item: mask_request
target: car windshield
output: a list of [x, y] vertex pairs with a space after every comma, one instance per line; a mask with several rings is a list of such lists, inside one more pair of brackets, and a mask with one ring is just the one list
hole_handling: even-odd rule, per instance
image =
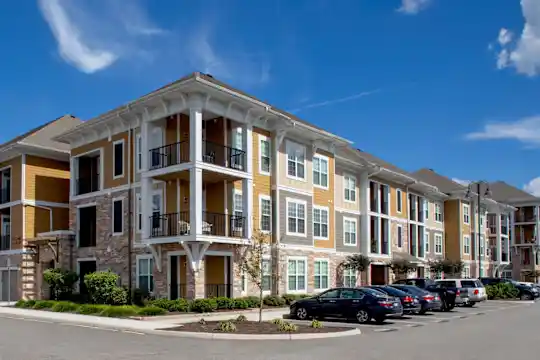
[[[400, 297], [404, 297], [408, 295], [407, 293], [401, 290], [394, 288], [393, 288], [389, 286], [385, 286], [387, 287], [380, 288], [381, 292], [382, 291], [386, 292], [387, 293], [392, 296]], [[378, 290], [380, 290], [378, 288], [374, 288]]]

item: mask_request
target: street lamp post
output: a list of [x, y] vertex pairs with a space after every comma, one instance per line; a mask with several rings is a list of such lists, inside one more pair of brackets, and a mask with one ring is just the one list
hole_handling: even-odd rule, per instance
[[[473, 192], [476, 192], [477, 198], [477, 225], [478, 261], [478, 269], [479, 277], [482, 277], [482, 255], [480, 242], [481, 240], [481, 225], [480, 206], [482, 198], [482, 185], [485, 185], [485, 190], [483, 196], [484, 198], [491, 197], [491, 192], [489, 188], [489, 183], [485, 181], [481, 180], [476, 182], [470, 183], [468, 187], [467, 197], [473, 199]], [[473, 188], [476, 187], [476, 189]]]

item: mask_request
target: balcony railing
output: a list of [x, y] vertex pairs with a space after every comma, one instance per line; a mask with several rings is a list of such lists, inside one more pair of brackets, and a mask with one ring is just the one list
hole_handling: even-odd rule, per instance
[[535, 222], [536, 220], [536, 215], [534, 214], [517, 214], [515, 218], [515, 222]]
[[[219, 213], [202, 212], [202, 234], [216, 236], [240, 238], [244, 238], [245, 217], [236, 215], [231, 215]], [[154, 238], [161, 237], [169, 237], [191, 235], [190, 214], [188, 211], [185, 212], [152, 215], [149, 220], [151, 226], [150, 237]]]
[[501, 255], [501, 261], [504, 262], [508, 262], [509, 260], [509, 254], [504, 252], [502, 252]]
[[1, 188], [0, 191], [0, 204], [4, 204], [10, 202], [10, 194], [11, 190], [8, 186], [8, 188]]
[[156, 148], [150, 150], [149, 159], [149, 169], [151, 170], [169, 167], [169, 166], [180, 165], [178, 164], [189, 162], [190, 158], [189, 149], [189, 141], [183, 141], [171, 144], [170, 144]]
[[232, 284], [205, 284], [205, 295], [207, 298], [222, 297], [232, 297]]
[[203, 141], [203, 162], [242, 171], [246, 171], [246, 152], [242, 150], [207, 141]]
[[11, 239], [9, 235], [4, 235], [0, 237], [0, 251], [10, 250], [11, 248]]
[[100, 189], [100, 183], [99, 185], [100, 180], [99, 175], [92, 175], [94, 176], [85, 177], [81, 177], [76, 180], [76, 191], [77, 195], [85, 194], [97, 191], [101, 190]]

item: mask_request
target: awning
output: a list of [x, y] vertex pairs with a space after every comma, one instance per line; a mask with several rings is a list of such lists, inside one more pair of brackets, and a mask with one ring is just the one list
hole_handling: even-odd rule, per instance
[[424, 261], [414, 256], [407, 252], [398, 251], [394, 251], [393, 253], [392, 251], [392, 258], [393, 260], [402, 261], [407, 261], [407, 262], [419, 264], [424, 263]]

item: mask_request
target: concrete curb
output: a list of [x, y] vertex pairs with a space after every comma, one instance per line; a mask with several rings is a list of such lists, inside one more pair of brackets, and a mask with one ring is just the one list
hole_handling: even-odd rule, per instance
[[[217, 311], [209, 313], [183, 313], [179, 314], [158, 316], [147, 317], [143, 317], [137, 316], [131, 318], [139, 321], [158, 321], [161, 319], [167, 321], [174, 321], [192, 318], [200, 319], [201, 318], [205, 318], [232, 316], [231, 317], [242, 315], [258, 314], [258, 309], [249, 309], [251, 310], [228, 311]], [[278, 313], [285, 312], [288, 314], [290, 308], [280, 307], [274, 308], [267, 308], [263, 310], [263, 314], [273, 313], [274, 312]]]
[[347, 331], [324, 333], [296, 334], [242, 334], [220, 333], [188, 332], [177, 331], [157, 330], [150, 331], [149, 333], [171, 335], [179, 337], [204, 339], [215, 340], [309, 340], [344, 337], [360, 335], [361, 331], [358, 329], [345, 330]]
[[489, 300], [485, 303], [488, 304], [496, 304], [494, 303], [501, 304], [514, 304], [519, 305], [530, 304], [534, 304], [538, 301], [534, 300]]

